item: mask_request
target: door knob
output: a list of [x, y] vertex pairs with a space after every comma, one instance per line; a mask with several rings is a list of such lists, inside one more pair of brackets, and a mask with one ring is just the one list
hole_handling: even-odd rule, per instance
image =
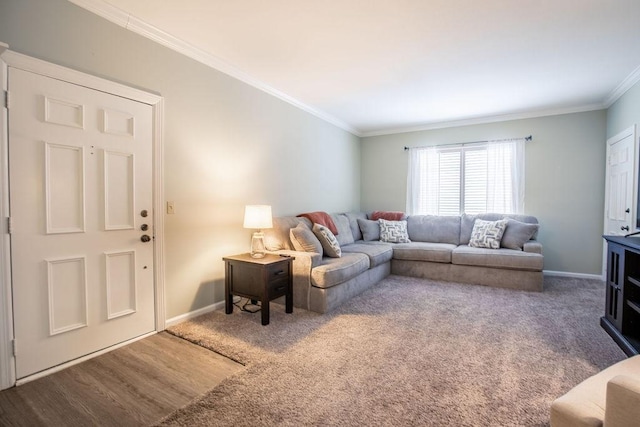
[[141, 216], [143, 217], [147, 217], [148, 215], [148, 211], [146, 210], [142, 210], [140, 213]]
[[146, 224], [142, 224], [141, 226], [141, 230], [143, 231], [147, 231], [148, 229], [148, 225]]
[[629, 231], [629, 226], [623, 226], [622, 225], [621, 230], [625, 231]]
[[150, 236], [145, 234], [146, 235], [142, 235], [140, 239], [142, 242], [146, 242], [145, 243], [150, 241], [151, 240]]

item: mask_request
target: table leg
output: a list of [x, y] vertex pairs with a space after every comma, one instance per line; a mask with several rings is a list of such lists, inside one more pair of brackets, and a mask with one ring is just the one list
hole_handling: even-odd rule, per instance
[[226, 268], [225, 281], [225, 310], [226, 314], [231, 314], [233, 311], [233, 303], [232, 301], [233, 297], [231, 293], [230, 272], [230, 267], [227, 261], [225, 268]]
[[285, 312], [288, 313], [292, 313], [293, 311], [293, 299], [292, 292], [290, 291], [286, 293], [285, 300]]
[[270, 316], [269, 301], [262, 300], [261, 303], [261, 319], [262, 325], [268, 325], [269, 323]]

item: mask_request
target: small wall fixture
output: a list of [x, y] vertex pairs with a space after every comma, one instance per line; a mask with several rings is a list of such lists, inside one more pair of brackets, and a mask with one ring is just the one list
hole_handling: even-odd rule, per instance
[[271, 206], [267, 205], [247, 205], [245, 208], [244, 222], [243, 227], [250, 229], [257, 229], [257, 231], [253, 233], [251, 241], [251, 256], [254, 258], [264, 258], [266, 251], [264, 240], [264, 234], [261, 229], [273, 228], [272, 221], [272, 217]]

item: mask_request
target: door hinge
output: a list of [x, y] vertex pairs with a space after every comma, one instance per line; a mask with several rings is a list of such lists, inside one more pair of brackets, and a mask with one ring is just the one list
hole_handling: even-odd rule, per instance
[[13, 339], [12, 342], [12, 350], [14, 358], [16, 355], [17, 357], [17, 343], [16, 339]]
[[8, 91], [3, 91], [4, 99], [4, 103], [3, 103], [5, 108], [8, 109], [9, 109], [10, 102], [10, 98], [9, 93]]
[[7, 232], [8, 234], [12, 234], [13, 230], [13, 226], [12, 217], [7, 217]]

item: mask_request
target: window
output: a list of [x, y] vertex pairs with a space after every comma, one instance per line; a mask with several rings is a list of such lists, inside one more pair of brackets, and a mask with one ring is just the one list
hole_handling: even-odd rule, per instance
[[511, 213], [522, 213], [524, 198], [524, 139], [451, 146], [441, 146], [414, 148], [410, 149], [409, 169], [407, 191], [407, 213], [414, 214], [457, 215], [464, 213], [474, 214], [488, 212]]

